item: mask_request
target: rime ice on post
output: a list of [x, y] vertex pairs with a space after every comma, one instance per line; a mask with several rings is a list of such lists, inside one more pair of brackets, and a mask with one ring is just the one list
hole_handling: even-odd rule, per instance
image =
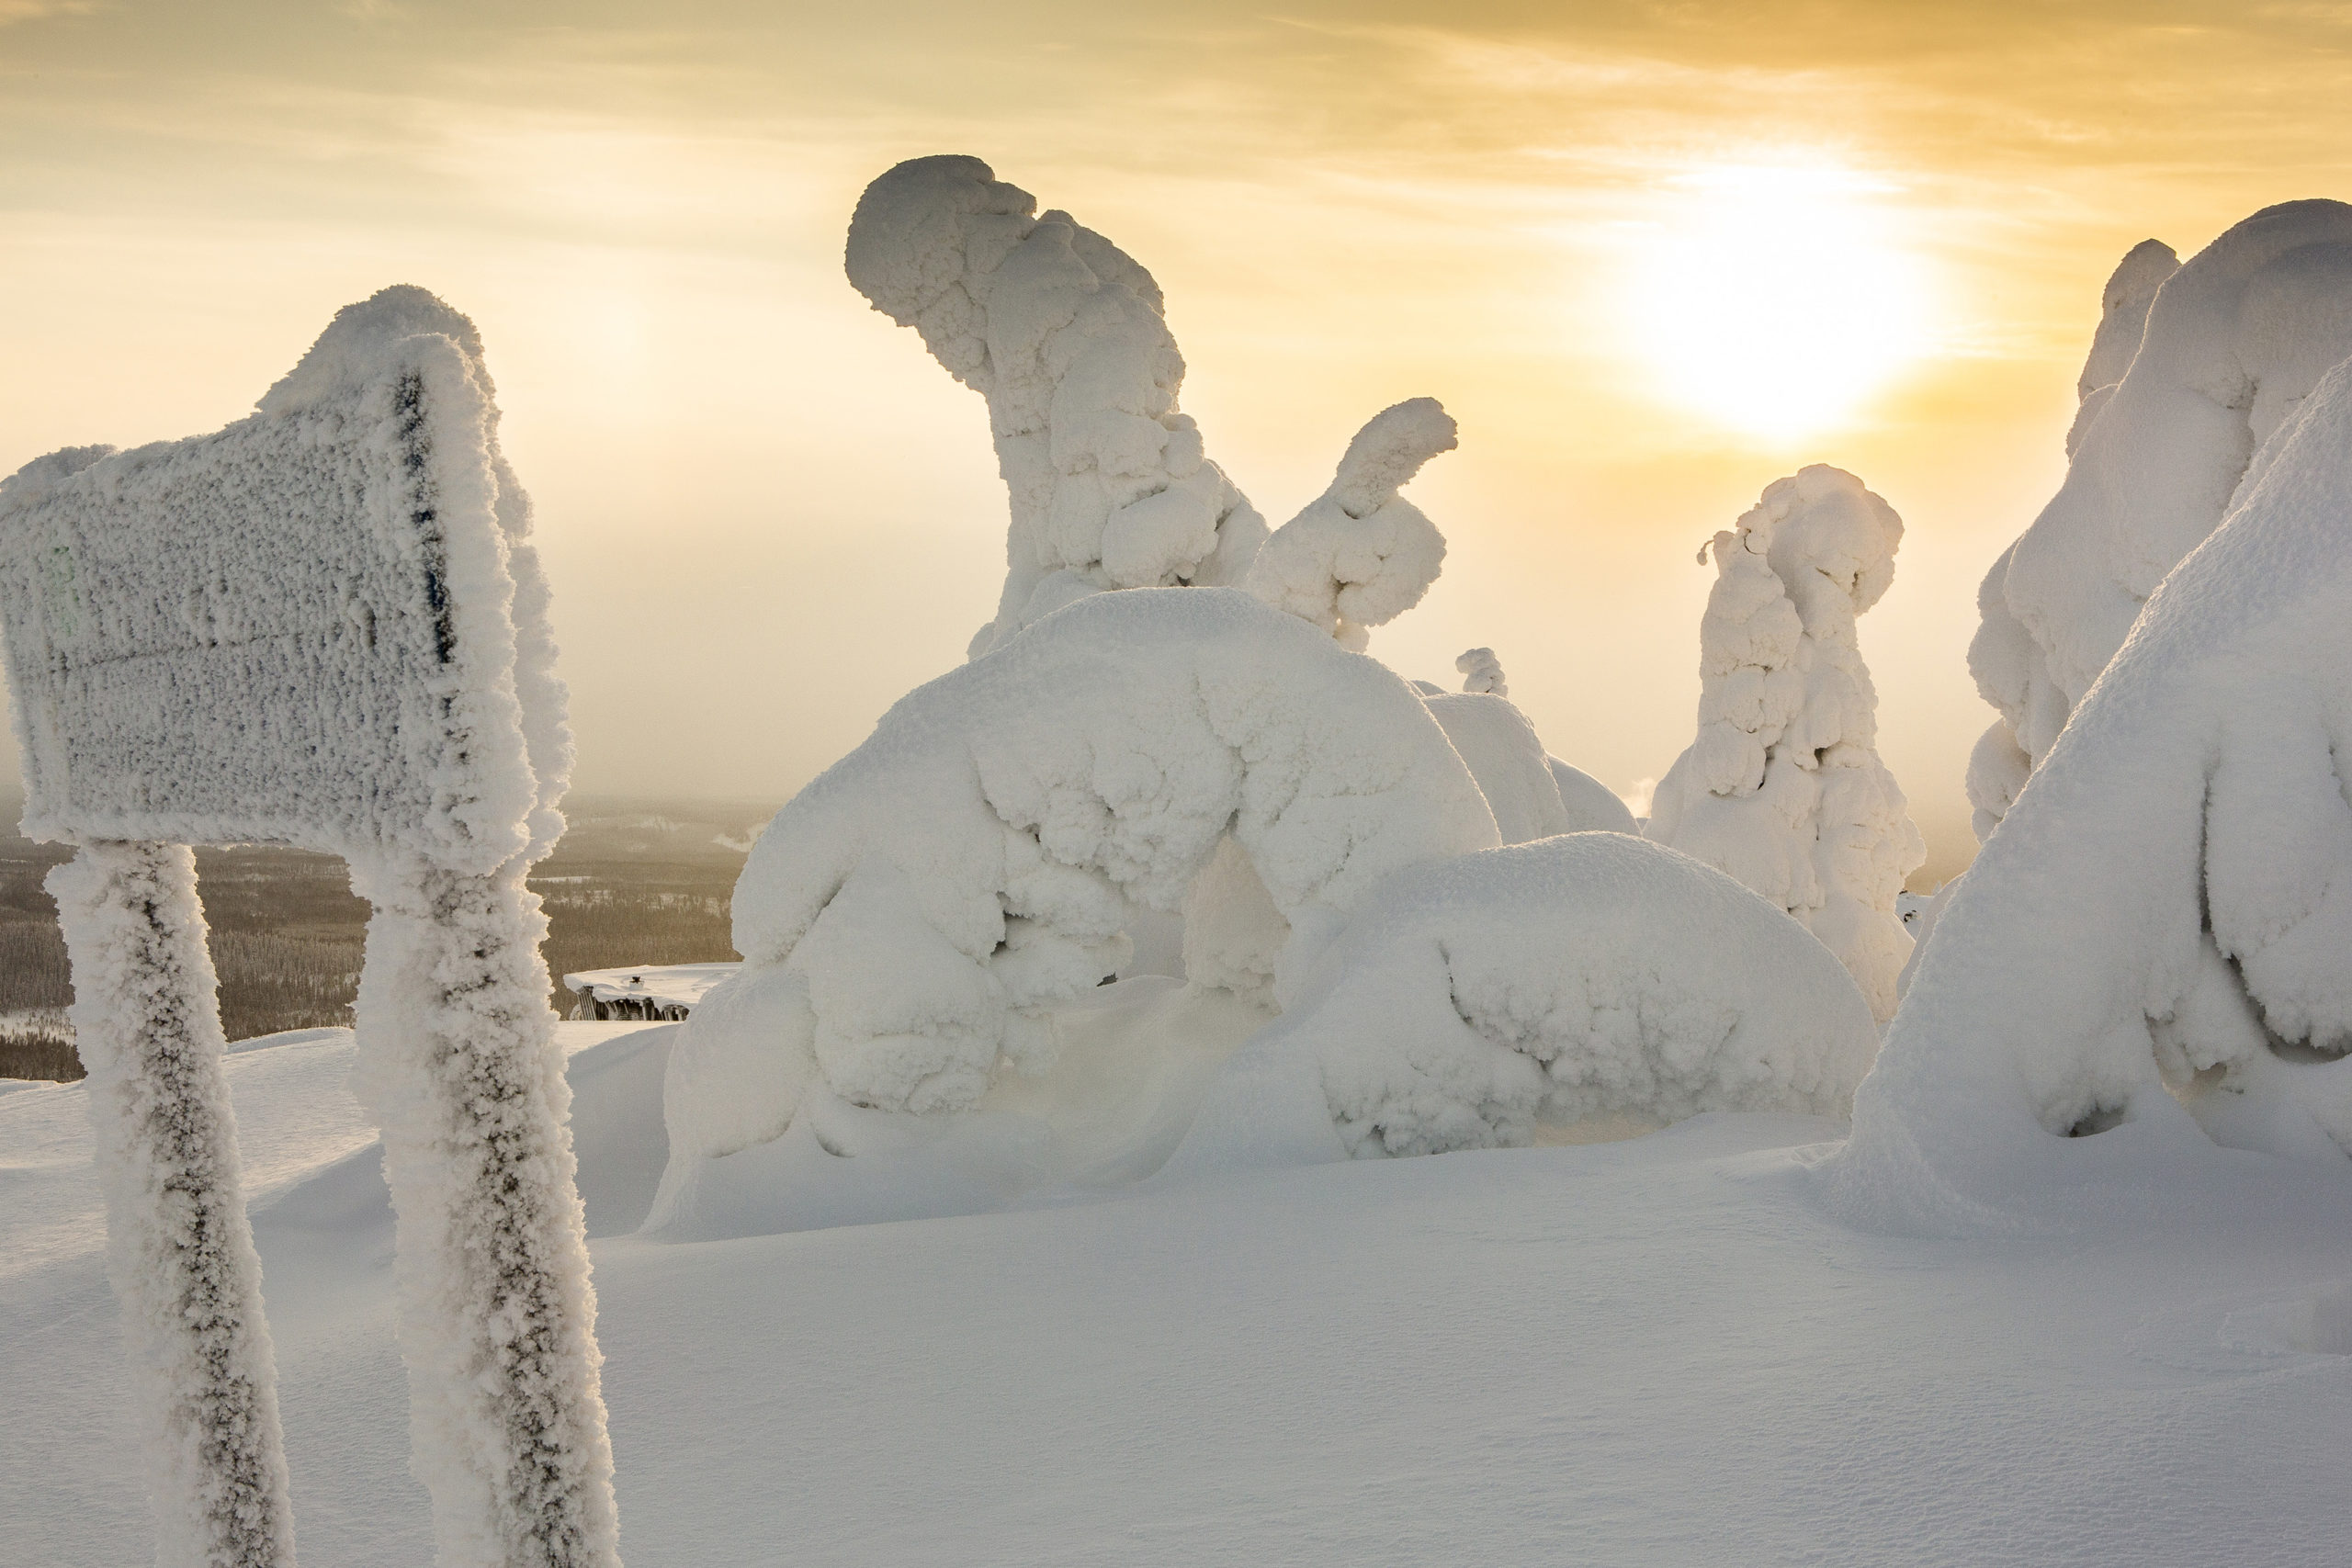
[[848, 235], [845, 270], [856, 288], [893, 321], [916, 327], [943, 367], [986, 397], [1001, 471], [1011, 495], [1008, 573], [997, 617], [973, 638], [974, 658], [1071, 600], [1108, 589], [1238, 583], [1266, 531], [1262, 519], [1204, 453], [1197, 425], [1176, 406], [1184, 369], [1151, 275], [1110, 242], [1058, 210], [1035, 217], [1035, 200], [974, 158], [945, 154], [904, 162], [874, 181], [860, 198]]
[[618, 1562], [587, 1264], [536, 908], [523, 874], [553, 842], [571, 753], [526, 502], [498, 451], [491, 389], [472, 324], [423, 290], [400, 287], [345, 310], [254, 415], [213, 435], [119, 454], [86, 447], [40, 459], [0, 487], [0, 606], [28, 784], [27, 833], [82, 846], [55, 883], [76, 968], [76, 1022], [91, 1065], [119, 1284], [161, 1419], [153, 1450], [163, 1561], [213, 1564], [290, 1562], [291, 1537], [254, 1258], [239, 1191], [210, 974], [186, 843], [272, 841], [344, 855], [374, 909], [357, 1015], [360, 1093], [385, 1128], [386, 1168], [400, 1221], [401, 1336], [414, 1397], [417, 1469], [433, 1492], [443, 1562], [597, 1568]]
[[1717, 866], [1802, 920], [1846, 965], [1882, 1021], [1894, 1013], [1896, 978], [1911, 946], [1894, 906], [1905, 878], [1925, 860], [1925, 847], [1901, 791], [1874, 751], [1876, 694], [1858, 645], [1856, 621], [1890, 586], [1903, 525], [1890, 507], [1852, 475], [1818, 464], [1767, 488], [1758, 504], [1711, 544], [1719, 574], [1702, 623], [1702, 690], [1697, 737], [1658, 785], [1645, 835]]

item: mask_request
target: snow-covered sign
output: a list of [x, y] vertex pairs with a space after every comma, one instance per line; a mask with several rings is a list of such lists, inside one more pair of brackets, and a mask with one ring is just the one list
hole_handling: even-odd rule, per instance
[[118, 454], [98, 446], [45, 457], [0, 486], [0, 607], [27, 780], [26, 829], [35, 837], [187, 842], [279, 841], [339, 852], [392, 846], [456, 868], [487, 872], [549, 834], [541, 795], [568, 771], [537, 557], [521, 540], [527, 507], [495, 446], [495, 414], [472, 327], [423, 289], [392, 289], [345, 312], [254, 415], [212, 435]]
[[591, 1289], [537, 908], [523, 876], [558, 835], [571, 750], [526, 502], [499, 452], [491, 385], [472, 323], [422, 289], [398, 287], [345, 310], [252, 416], [211, 435], [122, 453], [94, 446], [52, 453], [0, 484], [0, 615], [28, 784], [27, 833], [80, 846], [51, 879], [75, 973], [74, 1025], [91, 1079], [118, 1292], [147, 1389], [161, 1561], [259, 1568], [292, 1562], [292, 1517], [254, 1258], [190, 844], [271, 840], [342, 854], [374, 910], [355, 1021], [362, 1052], [353, 1085], [383, 1128], [385, 1171], [400, 1218], [401, 1342], [416, 1407], [416, 1472], [433, 1493], [442, 1562], [592, 1568], [618, 1562]]

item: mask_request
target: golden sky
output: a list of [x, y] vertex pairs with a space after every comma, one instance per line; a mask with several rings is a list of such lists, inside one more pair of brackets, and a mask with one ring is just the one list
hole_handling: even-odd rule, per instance
[[1461, 450], [1434, 461], [1411, 493], [1450, 537], [1447, 570], [1427, 601], [1373, 643], [1402, 672], [1453, 683], [1455, 653], [1488, 643], [1552, 750], [1620, 788], [1663, 772], [1691, 732], [1702, 542], [1780, 475], [1817, 460], [1855, 470], [1907, 520], [1895, 586], [1861, 628], [1882, 695], [1882, 744], [1946, 874], [1970, 852], [1960, 778], [1984, 711], [1963, 667], [1978, 577], [2052, 491], [2101, 282], [2126, 248], [2153, 234], [2188, 254], [2247, 212], [2285, 198], [2352, 194], [2352, 4], [1280, 4], [591, 5], [0, 1], [0, 473], [59, 445], [177, 437], [239, 418], [341, 306], [395, 281], [425, 285], [477, 320], [499, 383], [507, 449], [538, 502], [588, 790], [784, 796], [856, 741], [901, 692], [951, 666], [995, 604], [1005, 521], [980, 403], [850, 289], [839, 269], [845, 220], [865, 181], [905, 156], [963, 152], [1117, 241], [1160, 278], [1211, 453], [1276, 524], [1314, 496], [1357, 424], [1398, 398], [1434, 394], [1462, 421]]

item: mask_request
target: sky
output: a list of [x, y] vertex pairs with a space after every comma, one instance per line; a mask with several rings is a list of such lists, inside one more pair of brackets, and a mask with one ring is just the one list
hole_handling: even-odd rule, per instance
[[791, 5], [0, 0], [0, 474], [59, 446], [191, 435], [241, 418], [341, 307], [397, 281], [429, 287], [479, 323], [504, 412], [503, 445], [536, 501], [581, 745], [578, 791], [782, 799], [862, 739], [889, 702], [954, 665], [997, 599], [1006, 518], [981, 403], [848, 287], [840, 266], [846, 220], [864, 184], [904, 157], [962, 152], [1120, 243], [1160, 280], [1210, 454], [1277, 525], [1316, 496], [1357, 425], [1402, 397], [1440, 397], [1462, 434], [1408, 491], [1451, 543], [1443, 578], [1372, 648], [1404, 674], [1455, 684], [1454, 655], [1487, 644], [1551, 750], [1623, 792], [1663, 773], [1692, 733], [1704, 543], [1779, 477], [1816, 460], [1856, 471], [1906, 520], [1895, 583], [1860, 631], [1881, 695], [1881, 746], [1930, 842], [1929, 882], [1972, 852], [1961, 779], [1987, 711], [1964, 669], [1982, 573], [2052, 491], [2102, 282], [2127, 248], [2152, 235], [2189, 254], [2243, 216], [2285, 198], [2352, 196], [2352, 4], [1351, 3]]

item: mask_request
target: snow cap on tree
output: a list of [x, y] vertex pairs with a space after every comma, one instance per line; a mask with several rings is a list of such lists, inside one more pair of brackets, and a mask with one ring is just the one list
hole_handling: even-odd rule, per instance
[[2352, 734], [2352, 359], [2330, 372], [2247, 473], [2232, 513], [2165, 581], [1942, 912], [1874, 1072], [1857, 1096], [1853, 1141], [1826, 1174], [1869, 1224], [1968, 1229], [2003, 1211], [2043, 1206], [2099, 1178], [2144, 1185], [2218, 1143], [2342, 1164], [2352, 1139], [2352, 802], [2346, 779]]
[[1465, 693], [1484, 693], [1505, 698], [1509, 694], [1505, 673], [1498, 657], [1491, 648], [1481, 647], [1467, 650], [1456, 658], [1455, 669], [1465, 677], [1462, 690]]
[[885, 315], [917, 331], [943, 367], [986, 397], [1001, 474], [1010, 492], [1008, 576], [996, 618], [973, 639], [975, 657], [1073, 599], [1105, 589], [1238, 582], [1266, 530], [1262, 519], [1204, 453], [1200, 431], [1177, 404], [1185, 367], [1164, 319], [1162, 293], [1147, 270], [1106, 239], [1057, 210], [1035, 216], [1035, 200], [972, 157], [947, 155], [910, 160], [876, 178], [861, 197], [849, 230], [845, 265], [851, 282]]
[[2086, 382], [2129, 359], [2111, 392], [2092, 392], [2078, 418], [2067, 475], [2057, 494], [1990, 570], [1979, 597], [1982, 623], [1968, 657], [1979, 693], [2000, 715], [1973, 755], [1967, 784], [1980, 839], [1989, 834], [2117, 649], [2156, 584], [2211, 532], [2239, 495], [2253, 456], [2290, 418], [2324, 373], [2352, 351], [2352, 206], [2310, 199], [2266, 209], [2233, 227], [2159, 282], [2134, 355], [2112, 346], [2129, 336], [2130, 297], [2162, 267], [2161, 247], [2135, 249], [2110, 284], [2111, 304], [2085, 372]]
[[1264, 542], [1245, 585], [1264, 602], [1319, 626], [1351, 650], [1363, 651], [1371, 627], [1385, 624], [1419, 603], [1440, 573], [1445, 551], [1443, 536], [1423, 513], [1397, 494], [1430, 457], [1456, 447], [1456, 423], [1434, 398], [1416, 398], [1392, 406], [1372, 419], [1351, 442], [1329, 489]]
[[1758, 503], [1711, 543], [1719, 575], [1702, 621], [1702, 690], [1697, 737], [1657, 786], [1645, 835], [1717, 866], [1803, 921], [1846, 965], [1882, 1021], [1894, 1010], [1894, 983], [1911, 946], [1894, 905], [1905, 878], [1925, 860], [1924, 840], [1907, 816], [1905, 796], [1874, 751], [1876, 693], [1859, 648], [1856, 621], [1890, 586], [1903, 525], [1894, 510], [1849, 472], [1817, 464], [1769, 486]]

